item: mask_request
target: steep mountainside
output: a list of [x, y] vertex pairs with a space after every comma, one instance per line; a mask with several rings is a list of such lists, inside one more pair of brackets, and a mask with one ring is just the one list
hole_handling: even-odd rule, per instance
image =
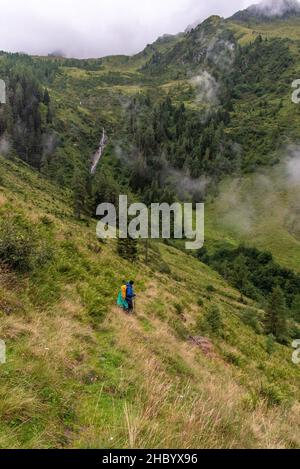
[[[252, 300], [244, 298], [216, 273], [193, 257], [159, 242], [152, 242], [148, 265], [144, 262], [144, 246], [140, 246], [139, 259], [135, 264], [121, 259], [116, 253], [116, 242], [98, 243], [95, 238], [94, 222], [90, 228], [84, 223], [75, 221], [69, 203], [71, 194], [67, 191], [59, 191], [24, 164], [14, 164], [1, 158], [0, 212], [2, 220], [0, 230], [0, 252], [4, 243], [15, 253], [13, 270], [2, 264], [0, 274], [0, 337], [7, 343], [7, 364], [0, 366], [0, 446], [18, 448], [79, 447], [83, 448], [162, 447], [299, 447], [299, 369], [291, 362], [292, 349], [271, 341], [262, 332], [265, 312]], [[122, 277], [135, 279], [138, 296], [135, 315], [130, 318], [113, 306]], [[23, 237], [18, 242], [22, 252], [15, 248], [19, 233]], [[3, 238], [3, 217], [7, 235]], [[210, 338], [198, 342], [198, 336]]]
[[[0, 53], [0, 78], [6, 81], [7, 99], [0, 107], [0, 339], [7, 343], [7, 364], [0, 366], [0, 447], [114, 447], [247, 447], [295, 448], [300, 446], [299, 397], [299, 365], [292, 363], [292, 340], [299, 338], [300, 284], [299, 168], [300, 106], [291, 102], [292, 82], [300, 77], [300, 17], [294, 1], [278, 1], [241, 11], [228, 20], [215, 16], [177, 36], [163, 36], [134, 57], [120, 56], [83, 60]], [[144, 241], [137, 242], [137, 260], [131, 263], [118, 254], [117, 241], [99, 242], [95, 234], [95, 209], [100, 202], [118, 203], [118, 194], [128, 194], [130, 201], [157, 202], [206, 202], [205, 247], [198, 252], [185, 252], [181, 240], [151, 241], [148, 257]], [[115, 307], [116, 294], [123, 279], [135, 279], [138, 294], [136, 314], [129, 318]]]
[[[271, 164], [281, 156], [283, 145], [298, 139], [300, 129], [299, 108], [291, 103], [291, 83], [299, 76], [299, 30], [300, 18], [294, 16], [286, 19], [279, 18], [266, 22], [262, 19], [255, 25], [231, 19], [225, 21], [218, 17], [211, 17], [189, 32], [178, 36], [164, 37], [134, 57], [117, 56], [85, 61], [49, 58], [33, 58], [3, 54], [0, 63], [0, 74], [7, 79], [12, 95], [23, 69], [38, 77], [40, 87], [49, 89], [51, 100], [50, 111], [44, 110], [41, 103], [33, 136], [28, 129], [20, 131], [10, 127], [9, 121], [1, 124], [1, 133], [5, 130], [13, 137], [15, 150], [27, 160], [60, 182], [70, 184], [76, 167], [80, 166], [83, 172], [97, 146], [104, 126], [112, 144], [108, 148], [123, 165], [130, 168], [142, 160], [142, 165], [153, 166], [150, 155], [134, 139], [144, 133], [144, 122], [150, 122], [148, 149], [162, 161], [166, 158], [171, 169], [178, 169], [197, 177], [215, 174], [217, 178], [234, 171], [253, 171], [258, 165]], [[179, 123], [175, 124], [160, 105], [168, 97], [172, 105], [185, 111]], [[33, 150], [23, 150], [19, 141], [29, 133], [35, 148], [41, 148], [42, 161], [37, 161]], [[134, 109], [135, 127], [128, 128], [131, 109]], [[135, 102], [142, 95], [147, 97], [147, 108]], [[150, 128], [153, 113], [155, 122], [160, 121], [162, 129]], [[12, 114], [17, 113], [18, 104], [11, 98]], [[161, 186], [165, 186], [165, 180], [160, 176]], [[140, 157], [135, 159], [131, 150]], [[43, 127], [39, 131], [39, 120]]]

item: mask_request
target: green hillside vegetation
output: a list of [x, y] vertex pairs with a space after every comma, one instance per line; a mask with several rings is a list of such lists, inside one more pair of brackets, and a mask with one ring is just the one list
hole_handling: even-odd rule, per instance
[[206, 204], [206, 244], [211, 250], [223, 243], [234, 246], [240, 243], [256, 246], [263, 251], [270, 251], [278, 262], [283, 266], [298, 272], [300, 271], [299, 205], [299, 181], [288, 176], [287, 167], [285, 162], [270, 169], [241, 178], [224, 180], [220, 187], [218, 197]]
[[[3, 259], [3, 243], [10, 247], [1, 266], [1, 338], [7, 342], [7, 364], [0, 367], [1, 416], [0, 439], [1, 447], [107, 447], [299, 447], [299, 373], [291, 358], [291, 349], [269, 341], [263, 333], [264, 313], [253, 300], [244, 298], [209, 268], [192, 257], [162, 243], [152, 243], [149, 264], [145, 267], [143, 243], [139, 247], [139, 260], [133, 264], [117, 256], [115, 241], [101, 243], [96, 240], [94, 223], [88, 228], [84, 222], [75, 222], [69, 203], [72, 195], [67, 191], [59, 191], [25, 165], [12, 163], [1, 158], [1, 226], [11, 227], [5, 238], [1, 235], [0, 254]], [[136, 317], [127, 317], [114, 306], [117, 290], [123, 278], [135, 278], [138, 295]], [[189, 337], [203, 335], [211, 339], [211, 351], [204, 353]]]
[[[116, 56], [85, 60], [0, 53], [0, 76], [7, 84], [7, 103], [0, 106], [0, 339], [7, 341], [7, 365], [0, 365], [0, 447], [29, 448], [225, 447], [296, 448], [300, 443], [299, 367], [292, 363], [292, 339], [299, 337], [299, 278], [300, 272], [299, 165], [300, 107], [291, 102], [291, 83], [300, 76], [300, 19], [296, 17], [266, 21], [244, 21], [213, 16], [189, 32], [160, 38], [134, 57]], [[156, 202], [206, 202], [205, 247], [199, 253], [184, 252], [181, 241], [152, 241], [147, 255], [145, 242], [132, 243], [129, 250], [133, 263], [125, 259], [128, 246], [116, 241], [99, 242], [95, 234], [97, 205], [102, 202], [118, 203], [118, 194], [128, 194], [130, 201]], [[135, 280], [138, 294], [136, 315], [128, 317], [115, 307], [119, 287], [125, 278]], [[92, 159], [104, 130], [108, 140], [95, 174], [91, 174]]]
[[234, 19], [230, 19], [227, 23], [230, 28], [238, 38], [239, 42], [243, 45], [253, 41], [257, 36], [261, 35], [266, 38], [286, 38], [295, 41], [299, 41], [300, 37], [299, 26], [299, 18], [297, 17], [286, 19], [276, 19], [266, 22], [247, 23], [234, 21]]
[[[276, 29], [276, 23], [259, 23], [260, 33], [245, 44], [240, 41], [240, 33], [233, 28], [233, 23], [215, 16], [210, 18], [189, 33], [162, 38], [134, 57], [119, 56], [81, 61], [74, 59], [28, 57], [23, 55], [1, 53], [0, 72], [8, 83], [12, 111], [6, 110], [5, 123], [1, 124], [1, 130], [13, 135], [15, 148], [26, 161], [32, 162], [34, 166], [43, 168], [44, 172], [61, 184], [71, 184], [73, 171], [80, 166], [84, 172], [92, 154], [96, 150], [101, 132], [105, 128], [113, 144], [112, 151], [119, 157], [117, 150], [120, 142], [128, 141], [127, 146], [136, 145], [135, 137], [127, 133], [130, 110], [137, 100], [148, 100], [148, 109], [139, 109], [135, 116], [136, 120], [150, 122], [164, 100], [170, 100], [171, 105], [186, 110], [179, 127], [166, 120], [162, 111], [160, 118], [165, 128], [166, 136], [154, 134], [154, 142], [148, 141], [148, 151], [156, 153], [157, 159], [162, 159], [165, 152], [174, 154], [171, 166], [189, 169], [193, 177], [210, 174], [214, 168], [217, 177], [240, 169], [244, 172], [253, 171], [259, 166], [276, 162], [281, 155], [282, 146], [292, 141], [298, 141], [300, 126], [299, 110], [291, 101], [291, 83], [299, 76], [299, 41], [292, 37], [269, 37], [263, 27]], [[36, 94], [36, 108], [39, 112], [34, 123], [26, 123], [26, 131], [42, 160], [38, 162], [33, 150], [23, 150], [21, 144], [16, 141], [15, 128], [9, 128], [9, 116], [13, 111], [15, 119], [19, 111], [14, 90], [17, 85], [23, 90], [22, 105], [31, 89], [17, 78], [21, 68], [38, 88]], [[39, 104], [40, 94], [49, 89], [50, 100], [47, 105]], [[127, 148], [122, 163], [129, 162], [131, 155]], [[210, 102], [203, 101], [203, 95], [209, 92]], [[34, 125], [34, 133], [27, 128]], [[300, 21], [296, 18], [290, 21]]]

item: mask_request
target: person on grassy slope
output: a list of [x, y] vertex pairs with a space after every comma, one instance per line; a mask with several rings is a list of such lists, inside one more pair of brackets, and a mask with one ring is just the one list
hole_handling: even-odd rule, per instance
[[122, 284], [121, 289], [118, 294], [117, 305], [121, 308], [126, 311], [128, 311], [129, 307], [128, 303], [126, 300], [127, 292], [127, 288], [126, 281], [123, 281]]
[[136, 296], [134, 292], [134, 283], [135, 282], [131, 281], [127, 283], [126, 296], [126, 301], [128, 304], [128, 310], [130, 313], [133, 312], [134, 306], [134, 299]]

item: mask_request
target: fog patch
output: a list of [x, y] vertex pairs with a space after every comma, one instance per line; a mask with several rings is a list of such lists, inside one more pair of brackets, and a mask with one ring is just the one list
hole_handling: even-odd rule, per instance
[[196, 76], [195, 76], [190, 80], [192, 85], [196, 88], [196, 102], [199, 103], [209, 105], [211, 106], [219, 104], [218, 95], [220, 87], [214, 77], [207, 71], [203, 71], [203, 72]]
[[48, 156], [52, 155], [55, 151], [59, 144], [59, 140], [58, 136], [52, 133], [43, 136], [43, 140], [42, 144], [43, 146], [43, 154], [47, 156]]
[[278, 17], [283, 16], [288, 13], [300, 13], [300, 3], [296, 0], [264, 0], [260, 3], [252, 6], [248, 8], [251, 13], [269, 17]]
[[287, 158], [286, 169], [289, 183], [293, 185], [300, 185], [300, 148], [295, 147], [291, 147], [289, 151], [290, 155], [288, 159]]
[[279, 228], [280, 226], [298, 238], [300, 233], [300, 147], [290, 147], [285, 150], [284, 157], [280, 163], [272, 168], [247, 176], [236, 178], [221, 185], [220, 193], [214, 202], [214, 206], [216, 210], [218, 223], [230, 230], [243, 235], [255, 236], [263, 229], [266, 223], [272, 223]]
[[165, 170], [164, 178], [166, 182], [171, 184], [171, 185], [175, 190], [177, 195], [181, 201], [187, 201], [191, 199], [199, 201], [202, 200], [210, 183], [210, 178], [205, 176], [201, 176], [198, 178], [192, 178], [187, 171], [169, 168]]
[[9, 141], [7, 137], [3, 136], [0, 139], [0, 155], [5, 156], [10, 152], [11, 146]]
[[236, 48], [234, 43], [227, 40], [222, 39], [216, 35], [209, 43], [206, 55], [207, 60], [212, 63], [218, 68], [222, 71], [228, 71], [232, 65], [234, 61]]

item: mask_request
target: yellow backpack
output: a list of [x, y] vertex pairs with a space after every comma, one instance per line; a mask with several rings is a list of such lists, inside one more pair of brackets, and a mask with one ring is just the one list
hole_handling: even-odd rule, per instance
[[122, 285], [121, 289], [122, 295], [123, 300], [124, 300], [126, 299], [127, 287], [126, 285]]

